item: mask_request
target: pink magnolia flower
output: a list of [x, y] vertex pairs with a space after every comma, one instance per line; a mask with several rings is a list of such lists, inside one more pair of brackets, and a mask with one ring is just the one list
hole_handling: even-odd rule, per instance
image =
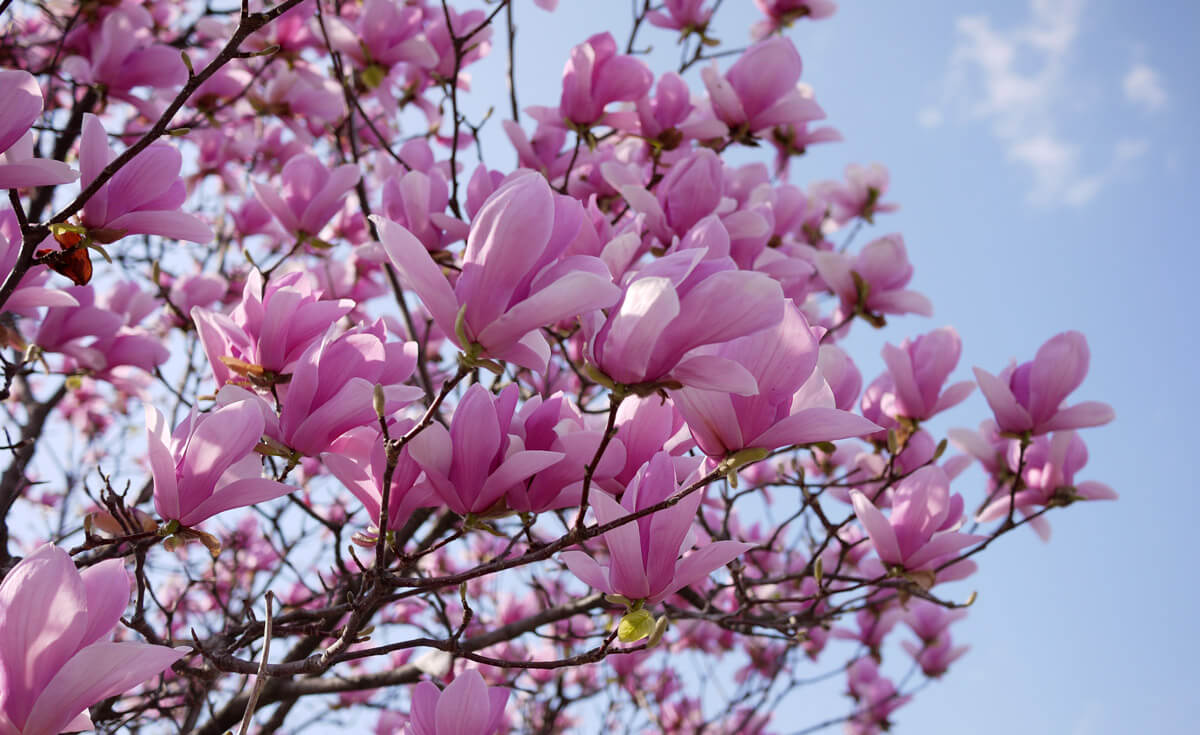
[[135, 102], [128, 94], [130, 89], [141, 86], [164, 88], [180, 86], [186, 82], [188, 73], [177, 49], [165, 44], [154, 43], [154, 19], [143, 6], [135, 4], [124, 4], [107, 12], [98, 26], [84, 26], [69, 38], [78, 54], [64, 60], [63, 67], [78, 85], [102, 84], [119, 98]]
[[519, 124], [511, 120], [504, 120], [503, 128], [517, 154], [518, 165], [544, 174], [551, 180], [555, 180], [563, 176], [570, 161], [570, 154], [563, 151], [569, 132], [555, 121], [549, 121], [545, 115], [532, 115], [538, 123], [532, 137], [527, 136]]
[[[375, 526], [379, 528], [383, 480], [387, 463], [382, 435], [375, 427], [363, 426], [348, 432], [334, 442], [330, 452], [321, 454], [321, 460], [329, 470], [365, 507]], [[394, 470], [388, 497], [388, 529], [399, 529], [417, 508], [435, 505], [438, 498], [425, 486], [414, 487], [422, 470], [412, 458], [406, 445], [401, 452]], [[389, 427], [390, 436], [400, 436], [416, 423], [406, 418]]]
[[842, 184], [837, 182], [824, 182], [819, 187], [832, 205], [832, 217], [838, 224], [844, 224], [859, 216], [872, 225], [875, 213], [896, 211], [900, 206], [893, 203], [885, 203], [881, 201], [888, 188], [889, 176], [887, 169], [877, 163], [867, 167], [849, 163], [845, 171], [846, 182]]
[[16, 565], [0, 582], [0, 731], [8, 735], [54, 735], [66, 731], [90, 730], [93, 726], [86, 709], [94, 703], [127, 691], [164, 670], [184, 655], [182, 650], [134, 642], [113, 643], [106, 640], [127, 606], [132, 585], [120, 559], [103, 561], [80, 573], [66, 552], [47, 543]]
[[857, 641], [868, 647], [871, 651], [878, 652], [887, 636], [901, 619], [903, 615], [902, 611], [894, 607], [889, 607], [881, 611], [867, 607], [857, 612], [855, 616], [856, 629], [837, 627], [833, 629], [832, 633], [835, 638]]
[[710, 457], [722, 458], [745, 448], [775, 449], [784, 446], [829, 441], [867, 434], [879, 430], [878, 426], [865, 418], [836, 408], [833, 394], [817, 369], [819, 348], [817, 339], [802, 314], [789, 301], [778, 326], [704, 350], [704, 354], [716, 355], [740, 364], [754, 377], [759, 391], [750, 397], [687, 387], [671, 393], [700, 449]]
[[246, 278], [241, 300], [228, 315], [197, 307], [192, 309], [191, 315], [219, 387], [246, 373], [231, 371], [228, 358], [280, 375], [284, 374], [307, 349], [335, 323], [355, 307], [351, 299], [325, 300], [314, 278], [300, 271], [290, 273], [274, 278], [264, 287], [261, 273], [253, 269]]
[[261, 460], [254, 450], [264, 432], [265, 424], [262, 411], [252, 400], [242, 400], [222, 405], [206, 415], [194, 410], [170, 435], [163, 415], [155, 408], [147, 405], [148, 453], [153, 478], [155, 508], [165, 520], [176, 520], [185, 527], [192, 527], [223, 511], [253, 505], [280, 497], [293, 490], [289, 485], [262, 478]]
[[706, 119], [699, 114], [691, 101], [689, 88], [682, 78], [674, 72], [666, 72], [658, 79], [655, 96], [651, 98], [648, 92], [636, 101], [638, 124], [637, 131], [640, 136], [658, 142], [667, 151], [673, 150], [687, 140], [704, 140], [724, 137], [728, 131], [724, 123], [714, 119]]
[[818, 361], [819, 370], [829, 385], [834, 395], [836, 407], [842, 410], [848, 410], [855, 404], [862, 390], [863, 380], [860, 372], [850, 356], [837, 345], [824, 344], [820, 346]]
[[925, 676], [936, 678], [946, 673], [950, 665], [968, 652], [969, 646], [954, 646], [950, 635], [947, 631], [939, 639], [919, 645], [907, 640], [901, 642], [901, 646], [912, 656], [920, 667]]
[[714, 116], [727, 125], [734, 140], [748, 141], [750, 136], [779, 125], [794, 125], [826, 117], [825, 113], [817, 103], [798, 88], [802, 67], [801, 59], [792, 42], [785, 37], [776, 37], [754, 44], [721, 76], [716, 65], [701, 69], [701, 76], [708, 91]]
[[943, 634], [947, 632], [950, 625], [965, 618], [969, 612], [962, 608], [952, 610], [931, 601], [917, 598], [909, 601], [904, 618], [904, 622], [918, 637], [923, 642], [928, 643], [938, 640]]
[[913, 695], [900, 696], [894, 684], [890, 679], [879, 674], [877, 666], [871, 657], [863, 657], [854, 662], [847, 670], [849, 694], [861, 705], [846, 724], [847, 735], [870, 735], [890, 729], [890, 714], [911, 700]]
[[789, 170], [790, 159], [794, 156], [804, 155], [810, 145], [843, 141], [843, 135], [835, 128], [828, 126], [809, 129], [810, 121], [808, 120], [774, 126], [768, 140], [776, 148], [775, 168], [776, 176], [786, 178]]
[[[121, 295], [117, 290], [98, 304], [92, 286], [77, 286], [63, 290], [75, 301], [75, 305], [48, 308], [34, 341], [47, 352], [61, 352], [80, 367], [104, 374], [121, 365], [132, 365], [149, 372], [169, 359], [169, 352], [160, 338], [137, 326], [148, 312], [129, 303], [120, 303]], [[136, 288], [131, 282], [127, 287]]]
[[712, 16], [713, 9], [703, 7], [706, 0], [666, 0], [661, 10], [653, 10], [646, 14], [646, 20], [656, 27], [676, 30], [686, 33], [693, 31], [704, 32]]
[[[343, 92], [339, 84], [297, 58], [292, 68], [278, 68], [266, 84], [252, 87], [246, 98], [257, 108], [275, 115], [282, 119], [285, 125], [297, 133], [297, 139], [287, 146], [290, 150], [304, 150], [302, 140], [321, 135], [329, 125], [334, 125], [346, 115], [346, 106]], [[272, 23], [267, 28], [274, 28], [278, 23]]]
[[416, 342], [387, 342], [382, 320], [370, 326], [357, 328], [339, 335], [332, 326], [322, 339], [311, 344], [293, 366], [290, 381], [275, 389], [280, 397], [278, 431], [274, 425], [267, 427], [267, 433], [304, 456], [315, 456], [329, 449], [334, 440], [351, 429], [378, 421], [373, 395], [377, 385], [382, 387], [385, 415], [391, 415], [424, 394], [420, 388], [403, 384], [413, 373], [417, 360]]
[[866, 530], [882, 562], [911, 571], [932, 570], [962, 549], [987, 537], [957, 532], [963, 521], [963, 500], [960, 494], [949, 495], [949, 479], [940, 467], [928, 466], [918, 470], [900, 482], [892, 496], [892, 513], [886, 518], [863, 492], [852, 490], [850, 494], [856, 516]]
[[518, 395], [517, 385], [511, 384], [495, 397], [480, 384], [470, 387], [455, 409], [449, 430], [435, 423], [420, 432], [408, 444], [410, 455], [425, 472], [425, 481], [450, 509], [463, 516], [486, 512], [515, 486], [563, 459], [565, 455], [559, 451], [526, 450], [521, 439], [510, 432]]
[[366, 0], [353, 26], [338, 18], [330, 18], [327, 22], [332, 47], [351, 58], [362, 70], [378, 64], [385, 70], [401, 62], [409, 62], [425, 68], [434, 66], [439, 60], [433, 48], [423, 35], [423, 13], [421, 8], [409, 6], [395, 0]]
[[618, 55], [616, 42], [610, 33], [604, 32], [593, 36], [584, 43], [573, 48], [563, 74], [563, 86], [560, 105], [561, 116], [578, 128], [586, 128], [603, 121], [612, 126], [614, 120], [605, 116], [605, 107], [612, 102], [636, 100], [648, 92], [654, 80], [653, 74], [644, 62], [631, 56]]
[[698, 347], [725, 342], [777, 325], [785, 307], [779, 282], [764, 274], [739, 270], [729, 258], [705, 259], [706, 249], [686, 249], [658, 259], [627, 278], [622, 299], [608, 313], [607, 319], [596, 313], [583, 318], [583, 334], [588, 341], [587, 360], [614, 382], [628, 386], [672, 382], [693, 387], [751, 395], [758, 390], [752, 374], [740, 364], [723, 356], [692, 353]]
[[466, 353], [508, 361], [544, 373], [549, 357], [549, 345], [538, 329], [614, 303], [620, 296], [603, 261], [591, 256], [563, 254], [587, 224], [582, 208], [575, 200], [555, 194], [542, 176], [526, 170], [513, 175], [488, 198], [472, 222], [460, 273], [453, 289], [422, 243], [407, 230], [389, 220], [375, 217], [385, 251], [394, 266], [426, 305], [438, 326]]
[[[674, 164], [652, 193], [639, 184], [625, 184], [617, 187], [632, 209], [645, 215], [647, 231], [657, 237], [664, 246], [670, 246], [673, 237], [683, 237], [700, 221], [717, 210], [722, 201], [723, 164], [718, 156], [710, 149], [701, 149]], [[611, 179], [613, 169], [609, 169]]]
[[999, 429], [1004, 432], [1042, 434], [1052, 431], [1082, 428], [1106, 424], [1114, 418], [1113, 410], [1108, 404], [1090, 401], [1067, 407], [1062, 405], [1068, 395], [1080, 385], [1087, 373], [1090, 354], [1085, 336], [1075, 330], [1057, 334], [1041, 346], [1032, 361], [1009, 366], [997, 377], [977, 367], [974, 371], [982, 392], [993, 412]]
[[226, 297], [229, 292], [229, 283], [222, 275], [214, 273], [195, 272], [177, 277], [162, 274], [163, 286], [168, 286], [170, 303], [176, 306], [183, 317], [173, 309], [165, 308], [165, 314], [173, 325], [181, 325], [183, 319], [187, 319], [192, 309], [198, 307], [207, 307]]
[[615, 438], [621, 441], [626, 453], [625, 467], [618, 472], [615, 478], [623, 487], [629, 483], [640, 468], [660, 451], [666, 451], [674, 456], [688, 449], [683, 419], [673, 401], [664, 401], [657, 395], [645, 397], [631, 396], [623, 401], [618, 409]]
[[[201, 243], [211, 242], [213, 235], [210, 226], [197, 217], [179, 211], [187, 196], [185, 185], [179, 174], [182, 164], [181, 154], [172, 146], [165, 143], [154, 143], [144, 149], [107, 181], [84, 205], [81, 221], [96, 242], [109, 243], [131, 234], [146, 234]], [[87, 189], [116, 155], [109, 147], [106, 132], [98, 117], [88, 114], [84, 116], [79, 154], [82, 187]]]
[[410, 735], [493, 735], [498, 732], [503, 724], [504, 711], [511, 691], [500, 687], [488, 687], [477, 670], [469, 669], [459, 674], [445, 689], [440, 691], [430, 682], [421, 682], [413, 688], [409, 729]]
[[296, 237], [317, 236], [341, 207], [343, 198], [355, 185], [360, 177], [358, 166], [352, 163], [344, 164], [329, 170], [312, 154], [300, 154], [288, 159], [280, 175], [281, 182], [278, 189], [255, 181], [253, 185], [257, 197], [286, 231]]
[[[454, 77], [456, 55], [450, 32], [453, 28], [454, 35], [461, 37], [473, 32], [471, 43], [458, 63], [459, 77], [455, 82], [462, 89], [469, 89], [469, 76], [461, 71], [488, 54], [491, 49], [492, 26], [485, 23], [487, 15], [483, 9], [473, 9], [461, 13], [451, 8], [444, 9], [436, 4], [425, 8], [425, 33], [436, 54], [438, 62], [432, 71], [438, 77], [449, 80]], [[447, 15], [451, 23], [447, 27]]]
[[987, 475], [987, 492], [989, 496], [1003, 483], [1009, 471], [1007, 457], [1009, 446], [1016, 440], [1002, 436], [993, 420], [988, 418], [980, 424], [978, 431], [962, 428], [952, 428], [947, 430], [947, 437], [952, 445], [966, 454], [957, 456], [963, 457], [965, 461], [977, 460]]
[[[841, 309], [848, 314], [863, 308], [870, 313], [932, 315], [932, 305], [925, 296], [915, 291], [905, 289], [912, 277], [914, 267], [909, 263], [903, 237], [893, 233], [868, 243], [858, 255], [853, 257], [835, 252], [817, 252], [814, 256], [814, 263], [820, 276], [841, 300]], [[860, 293], [853, 274], [857, 274], [865, 288], [865, 293]]]
[[[574, 550], [563, 552], [560, 557], [574, 575], [595, 589], [654, 604], [687, 586], [699, 582], [755, 545], [729, 540], [712, 542], [680, 558], [681, 552], [692, 545], [687, 540], [698, 509], [703, 499], [703, 492], [694, 492], [674, 505], [603, 533], [603, 538], [609, 553], [609, 566], [602, 566], [584, 551]], [[639, 471], [618, 502], [603, 492], [592, 495], [592, 505], [598, 523], [605, 524], [665, 500], [679, 491], [674, 464], [669, 454], [660, 451]]]
[[943, 389], [946, 379], [957, 364], [961, 353], [961, 341], [953, 327], [944, 327], [912, 340], [906, 339], [899, 348], [887, 343], [881, 352], [893, 381], [895, 398], [894, 409], [898, 416], [923, 420], [954, 406], [965, 400], [975, 386], [971, 381], [958, 382]]
[[861, 398], [861, 412], [867, 418], [880, 426], [882, 430], [869, 437], [869, 440], [879, 443], [887, 442], [887, 430], [899, 428], [895, 406], [895, 385], [890, 373], [884, 372], [868, 385]]
[[767, 18], [754, 25], [751, 30], [753, 39], [760, 39], [784, 28], [789, 27], [797, 20], [805, 17], [818, 20], [830, 17], [837, 10], [834, 0], [755, 0], [755, 4]]
[[920, 639], [920, 646], [911, 641], [904, 641], [900, 644], [917, 662], [927, 676], [935, 677], [943, 675], [950, 665], [969, 650], [968, 646], [955, 647], [952, 642], [949, 630], [951, 624], [966, 617], [967, 610], [961, 609], [950, 610], [939, 604], [918, 598], [910, 601], [904, 621]]
[[[527, 482], [513, 485], [506, 495], [508, 506], [511, 510], [537, 513], [579, 504], [586, 464], [591, 462], [603, 438], [603, 430], [587, 426], [582, 416], [567, 397], [560, 392], [546, 399], [536, 396], [525, 402], [510, 429], [523, 441], [525, 449], [558, 452], [564, 456], [560, 461], [540, 471]], [[609, 443], [593, 474], [593, 481], [604, 485], [624, 468], [626, 461], [626, 452], [621, 441], [614, 437]]]
[[[1050, 436], [1038, 435], [1026, 449], [1022, 479], [1025, 485], [1014, 495], [1003, 489], [978, 515], [978, 521], [992, 521], [1007, 515], [1012, 504], [1024, 515], [1029, 515], [1039, 508], [1054, 504], [1067, 504], [1076, 500], [1112, 500], [1119, 496], [1109, 485], [1093, 481], [1075, 482], [1075, 475], [1088, 461], [1088, 452], [1085, 444], [1075, 431], [1059, 431]], [[1014, 473], [1020, 468], [1020, 443], [1010, 440], [1006, 459], [1008, 471]], [[1044, 541], [1050, 538], [1050, 526], [1043, 517], [1030, 521], [1034, 529]]]
[[0, 190], [67, 183], [78, 178], [78, 174], [63, 162], [34, 157], [32, 126], [43, 110], [43, 98], [41, 90], [34, 77], [27, 72], [18, 70], [0, 70], [0, 98], [5, 101], [0, 110]]
[[437, 251], [467, 236], [468, 226], [463, 222], [445, 213], [449, 200], [450, 191], [445, 178], [437, 171], [426, 173], [414, 170], [385, 179], [382, 194], [384, 216], [410, 231], [429, 251]]

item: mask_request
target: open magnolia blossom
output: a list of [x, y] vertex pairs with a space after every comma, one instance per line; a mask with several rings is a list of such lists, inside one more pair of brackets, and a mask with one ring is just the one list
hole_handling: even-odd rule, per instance
[[109, 636], [128, 604], [132, 584], [120, 559], [107, 560], [80, 573], [64, 550], [45, 544], [10, 570], [0, 585], [0, 733], [27, 735], [52, 735], [64, 731], [86, 730], [95, 727], [86, 710], [90, 705], [124, 692], [161, 673], [187, 651], [134, 642], [110, 642]]
[[[1117, 495], [1085, 474], [1085, 430], [1114, 418], [1106, 403], [1067, 403], [1089, 369], [1088, 343], [1077, 331], [1055, 335], [1027, 362], [969, 380], [959, 361], [988, 336], [889, 318], [928, 315], [928, 239], [891, 232], [896, 188], [883, 164], [848, 164], [839, 180], [811, 180], [808, 147], [838, 141], [787, 29], [833, 15], [832, 0], [634, 2], [627, 35], [571, 24], [554, 0], [315, 0], [42, 2], [0, 2], [0, 403], [0, 735], [54, 735], [61, 732], [374, 732], [384, 735], [482, 735], [592, 731], [772, 735], [836, 723], [863, 735], [891, 730], [924, 680], [953, 675], [968, 647], [951, 629], [970, 603], [948, 581], [986, 582], [987, 562], [1010, 546], [991, 540], [1068, 521], [1068, 506]], [[864, 383], [861, 333], [879, 328], [883, 370]], [[820, 701], [800, 689], [834, 670], [847, 703]], [[574, 43], [549, 76], [540, 37], [550, 32]], [[555, 83], [538, 97], [522, 81], [532, 72]], [[992, 415], [969, 416], [976, 381]], [[940, 429], [950, 413], [980, 430]]]
[[[594, 588], [629, 599], [654, 604], [684, 587], [696, 583], [755, 544], [733, 541], [714, 541], [680, 559], [681, 552], [692, 544], [687, 544], [696, 512], [703, 499], [703, 493], [693, 492], [673, 506], [644, 515], [637, 522], [620, 526], [603, 534], [610, 561], [606, 568], [582, 551], [565, 551], [561, 557], [573, 573]], [[668, 454], [659, 452], [644, 466], [627, 487], [620, 503], [603, 494], [597, 494], [594, 507], [598, 523], [604, 525], [634, 512], [647, 510], [679, 493], [680, 487], [675, 480], [675, 466]]]

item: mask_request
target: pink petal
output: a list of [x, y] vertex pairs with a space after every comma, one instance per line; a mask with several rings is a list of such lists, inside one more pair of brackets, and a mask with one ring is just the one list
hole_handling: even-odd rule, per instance
[[459, 306], [454, 292], [440, 269], [430, 256], [428, 251], [411, 232], [391, 221], [373, 214], [372, 219], [378, 228], [382, 245], [389, 259], [409, 287], [413, 289], [424, 303], [439, 328], [456, 344], [455, 323]]
[[928, 317], [933, 315], [933, 306], [927, 297], [919, 292], [908, 290], [893, 290], [871, 295], [867, 298], [870, 307], [884, 313], [897, 314], [915, 314]]
[[672, 399], [687, 424], [690, 431], [697, 444], [704, 453], [712, 457], [724, 457], [728, 451], [746, 448], [739, 423], [730, 395], [726, 392], [712, 391], [686, 387], [682, 390], [672, 392]]
[[299, 219], [280, 195], [277, 190], [270, 185], [253, 181], [252, 185], [259, 200], [263, 205], [275, 218], [286, 231], [292, 234], [298, 233], [300, 229]]
[[411, 696], [411, 724], [415, 731], [414, 735], [437, 735], [436, 715], [437, 705], [441, 692], [435, 685], [427, 681], [422, 681], [416, 685]]
[[235, 508], [251, 506], [281, 497], [294, 490], [293, 486], [262, 478], [247, 478], [229, 483], [199, 504], [179, 520], [184, 526], [192, 526], [219, 513]]
[[650, 277], [636, 279], [628, 288], [623, 302], [616, 313], [610, 316], [606, 331], [602, 331], [603, 345], [596, 346], [602, 369], [618, 372], [614, 377], [619, 381], [638, 382], [647, 378], [662, 377], [646, 375], [646, 369], [664, 330], [680, 313], [680, 303], [674, 286], [668, 278]]
[[1118, 494], [1110, 487], [1105, 484], [1093, 481], [1087, 481], [1078, 484], [1076, 488], [1077, 493], [1082, 497], [1088, 500], [1115, 500], [1119, 498]]
[[569, 550], [560, 553], [560, 560], [568, 567], [569, 571], [590, 587], [606, 593], [613, 593], [607, 578], [604, 568], [585, 552], [577, 550]]
[[6, 711], [15, 723], [24, 722], [34, 704], [35, 699], [59, 669], [74, 654], [87, 630], [85, 587], [70, 557], [62, 550], [47, 543], [17, 564], [0, 583], [0, 664], [7, 696]]
[[1099, 426], [1111, 422], [1115, 417], [1115, 413], [1110, 405], [1100, 402], [1089, 401], [1058, 410], [1049, 420], [1041, 424], [1037, 428], [1038, 433]]
[[757, 544], [727, 540], [714, 542], [698, 550], [694, 551], [677, 564], [672, 582], [657, 595], [648, 601], [655, 603], [683, 588], [699, 581], [755, 546]]
[[1080, 332], [1070, 331], [1055, 336], [1040, 347], [1032, 364], [1030, 378], [1030, 399], [1029, 412], [1035, 423], [1040, 423], [1050, 418], [1068, 395], [1080, 385], [1087, 373], [1089, 361], [1089, 349], [1085, 338]]
[[968, 397], [975, 388], [975, 383], [971, 381], [963, 381], [952, 384], [941, 393], [931, 414], [935, 414], [948, 409], [960, 403]]
[[248, 400], [220, 407], [200, 420], [188, 438], [184, 456], [178, 467], [181, 472], [181, 509], [185, 515], [190, 515], [189, 508], [194, 508], [201, 499], [198, 494], [208, 495], [228, 468], [251, 452], [261, 437], [265, 424], [261, 411]]
[[801, 410], [777, 423], [758, 437], [749, 440], [748, 446], [760, 447], [770, 449], [797, 444], [805, 444], [863, 436], [881, 430], [879, 426], [861, 416], [833, 408], [815, 407]]
[[693, 347], [722, 342], [775, 326], [782, 320], [784, 308], [784, 298], [780, 284], [766, 274], [736, 270], [727, 270], [712, 274], [696, 285], [681, 300], [681, 314], [669, 327], [670, 338]]
[[[604, 533], [603, 537], [610, 553], [610, 562], [608, 574], [609, 582], [613, 592], [621, 594], [631, 599], [645, 599], [650, 592], [642, 551], [641, 537], [638, 522], [630, 522]], [[603, 492], [592, 492], [590, 499], [598, 524], [603, 525], [628, 515], [629, 511]]]
[[164, 518], [178, 518], [180, 511], [180, 503], [176, 473], [176, 460], [170, 448], [172, 439], [164, 417], [156, 408], [146, 405], [146, 420], [148, 432], [147, 451], [151, 467], [154, 486], [154, 500], [157, 512]]
[[620, 298], [621, 292], [610, 280], [588, 272], [576, 271], [557, 280], [512, 307], [493, 323], [485, 327], [478, 335], [479, 342], [485, 346], [515, 342], [528, 332], [578, 315], [583, 312], [612, 306]]
[[435, 718], [438, 735], [482, 735], [486, 732], [484, 728], [491, 716], [490, 703], [487, 693], [487, 687], [481, 675], [475, 669], [468, 669], [462, 673], [441, 693], [436, 707]]
[[889, 564], [902, 563], [902, 558], [896, 535], [889, 521], [863, 493], [857, 490], [850, 490], [850, 496], [856, 516], [865, 529], [882, 561]]
[[25, 71], [4, 69], [0, 71], [0, 99], [5, 99], [5, 105], [0, 111], [0, 154], [8, 150], [16, 140], [25, 135], [43, 109], [43, 99], [40, 87], [33, 75]]
[[129, 577], [120, 559], [110, 559], [84, 570], [80, 575], [86, 591], [87, 628], [80, 644], [84, 646], [89, 645], [108, 635], [117, 624], [129, 601], [131, 586]]
[[994, 414], [997, 424], [1002, 431], [1023, 431], [1032, 428], [1033, 423], [1028, 412], [1017, 401], [1008, 385], [988, 372], [976, 367], [974, 371], [978, 384]]
[[[703, 497], [703, 491], [696, 491], [684, 498], [676, 505], [650, 515], [648, 547], [645, 562], [646, 574], [650, 584], [652, 596], [670, 585], [675, 574], [681, 548], [695, 518]], [[652, 462], [664, 457], [667, 475], [666, 483], [674, 493], [674, 469], [666, 452], [660, 452]], [[643, 483], [650, 479], [648, 473], [643, 476]]]
[[61, 184], [72, 182], [78, 178], [78, 174], [65, 163], [42, 159], [31, 159], [19, 162], [0, 163], [0, 189], [10, 189]]
[[510, 487], [559, 462], [565, 455], [560, 452], [542, 451], [522, 451], [509, 456], [485, 481], [478, 496], [472, 506], [472, 510], [476, 512], [483, 511], [501, 497]]
[[89, 706], [106, 698], [126, 691], [156, 675], [184, 656], [185, 652], [162, 646], [128, 642], [118, 643], [97, 643], [84, 648], [67, 661], [41, 693], [34, 705], [23, 731], [27, 733], [59, 733], [79, 714]]
[[157, 235], [167, 238], [203, 244], [211, 242], [214, 236], [211, 227], [199, 217], [178, 211], [152, 211], [131, 212], [111, 220], [107, 225], [111, 229], [124, 230], [129, 234], [146, 234]]
[[670, 371], [670, 376], [685, 386], [704, 390], [730, 393], [743, 396], [756, 394], [760, 388], [752, 373], [738, 362], [730, 359], [714, 355], [699, 354], [683, 359]]
[[974, 535], [955, 532], [944, 532], [935, 535], [931, 540], [902, 562], [908, 570], [917, 570], [943, 561], [943, 557], [956, 553], [966, 547], [982, 541], [988, 537], [980, 535]]

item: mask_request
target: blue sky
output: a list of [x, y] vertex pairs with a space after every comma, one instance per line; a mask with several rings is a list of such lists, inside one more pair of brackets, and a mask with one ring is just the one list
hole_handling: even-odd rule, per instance
[[[1028, 531], [1000, 541], [964, 590], [979, 589], [979, 599], [955, 636], [973, 647], [950, 673], [898, 713], [898, 733], [1066, 733], [1193, 732], [1191, 706], [1200, 656], [1191, 536], [1200, 510], [1187, 433], [1197, 350], [1196, 307], [1185, 291], [1200, 262], [1189, 221], [1198, 180], [1196, 69], [1200, 69], [1200, 3], [1121, 3], [1114, 0], [926, 0], [921, 3], [843, 1], [833, 19], [792, 29], [815, 95], [847, 142], [815, 148], [792, 169], [793, 184], [838, 176], [845, 163], [880, 161], [889, 167], [900, 212], [881, 221], [874, 234], [902, 231], [916, 269], [914, 285], [933, 299], [935, 317], [898, 319], [882, 337], [856, 327], [854, 354], [868, 380], [882, 369], [878, 346], [949, 323], [963, 335], [964, 356], [956, 377], [969, 377], [973, 364], [995, 372], [1012, 359], [1029, 360], [1043, 341], [1066, 328], [1084, 331], [1092, 350], [1091, 373], [1074, 399], [1105, 400], [1116, 409], [1116, 423], [1082, 433], [1092, 456], [1079, 478], [1106, 482], [1122, 494], [1118, 503], [1080, 504], [1050, 516], [1055, 538], [1045, 545]], [[556, 104], [566, 50], [605, 24], [621, 39], [628, 29], [628, 3], [563, 0], [557, 13], [547, 15], [528, 2], [517, 4], [521, 104]], [[717, 35], [736, 45], [759, 15], [749, 0], [729, 0], [722, 9]], [[658, 71], [676, 57], [672, 34], [650, 27], [641, 38], [655, 45]], [[973, 426], [989, 412], [977, 393], [944, 424]], [[800, 726], [831, 713], [829, 701], [801, 703], [786, 719]], [[503, 89], [503, 64], [492, 58], [496, 73], [475, 69], [476, 89]], [[508, 164], [507, 142], [485, 136], [491, 165]], [[981, 491], [968, 475], [955, 488], [971, 499]], [[496, 114], [507, 111], [506, 99], [497, 98]], [[494, 55], [505, 51], [498, 33]]]

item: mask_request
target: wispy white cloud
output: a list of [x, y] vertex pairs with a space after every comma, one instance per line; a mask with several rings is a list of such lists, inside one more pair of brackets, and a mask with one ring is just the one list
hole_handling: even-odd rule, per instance
[[1122, 82], [1122, 87], [1125, 98], [1131, 103], [1148, 112], [1154, 112], [1164, 107], [1168, 101], [1168, 95], [1156, 70], [1144, 63], [1139, 62], [1134, 64], [1124, 76]]
[[956, 19], [956, 45], [950, 59], [939, 102], [919, 110], [918, 123], [931, 128], [951, 118], [985, 121], [995, 139], [1002, 145], [1009, 160], [1026, 168], [1032, 178], [1028, 200], [1039, 206], [1084, 205], [1096, 195], [1124, 163], [1136, 157], [1128, 147], [1113, 151], [1109, 164], [1089, 167], [1082, 141], [1071, 139], [1060, 132], [1059, 111], [1074, 81], [1070, 76], [1070, 63], [1079, 34], [1085, 0], [1030, 0], [1028, 18], [1014, 27], [998, 29], [987, 16], [966, 16]]

